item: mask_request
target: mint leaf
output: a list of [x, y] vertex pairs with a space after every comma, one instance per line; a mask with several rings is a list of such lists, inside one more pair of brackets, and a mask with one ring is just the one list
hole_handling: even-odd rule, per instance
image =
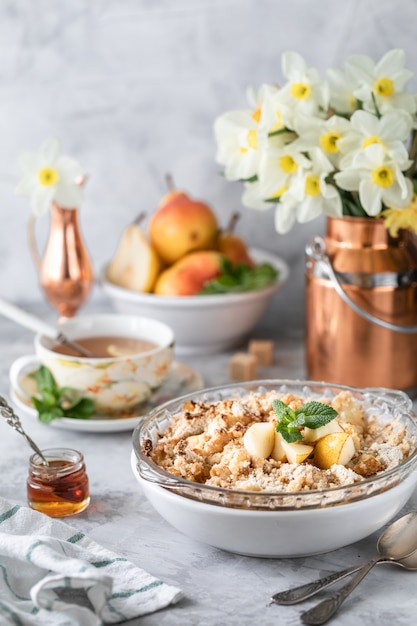
[[65, 416], [74, 418], [79, 419], [88, 419], [93, 415], [95, 410], [95, 406], [93, 401], [87, 398], [83, 398], [69, 408], [64, 409]]
[[49, 369], [44, 366], [40, 366], [36, 372], [35, 377], [38, 389], [41, 394], [44, 392], [49, 392], [53, 394], [57, 387], [55, 380], [52, 374]]
[[334, 408], [328, 405], [316, 401], [312, 401], [304, 405], [296, 410], [297, 418], [303, 418], [301, 424], [312, 429], [316, 429], [327, 424], [335, 418], [338, 414]]
[[272, 404], [274, 412], [278, 420], [276, 431], [280, 433], [285, 440], [289, 443], [302, 440], [302, 436], [300, 430], [297, 428], [295, 423], [297, 418], [296, 412], [283, 402], [280, 400], [274, 400]]
[[59, 407], [55, 407], [49, 410], [39, 412], [39, 420], [43, 423], [48, 424], [52, 421], [57, 418], [63, 417], [63, 415], [62, 411]]
[[277, 417], [279, 421], [284, 421], [287, 423], [294, 420], [296, 417], [295, 411], [283, 402], [280, 400], [273, 400], [272, 404], [274, 412]]
[[[39, 421], [48, 424], [55, 419], [63, 417], [69, 417], [77, 419], [88, 419], [95, 413], [95, 406], [92, 400], [85, 398], [78, 399], [78, 394], [70, 388], [66, 387], [58, 387], [54, 377], [50, 370], [44, 366], [40, 366], [35, 374], [35, 378], [40, 397], [31, 396], [31, 400], [38, 413], [38, 417]], [[74, 395], [77, 399], [74, 401]]]
[[221, 262], [221, 274], [216, 278], [206, 282], [203, 288], [199, 293], [201, 295], [208, 295], [228, 293], [237, 293], [262, 289], [270, 285], [277, 279], [278, 271], [271, 265], [267, 263], [259, 264], [252, 268], [245, 264], [241, 263], [234, 265], [228, 259], [224, 257]]
[[316, 429], [332, 421], [338, 414], [332, 406], [315, 401], [309, 402], [295, 410], [290, 407], [280, 400], [274, 400], [272, 403], [273, 410], [278, 420], [276, 429], [288, 443], [302, 440], [301, 428], [306, 427]]

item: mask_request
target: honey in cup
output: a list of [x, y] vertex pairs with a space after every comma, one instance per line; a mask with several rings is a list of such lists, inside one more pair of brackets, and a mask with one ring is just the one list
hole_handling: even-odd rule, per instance
[[116, 314], [97, 314], [71, 318], [61, 323], [59, 330], [72, 341], [80, 344], [94, 356], [90, 357], [82, 356], [67, 347], [43, 335], [36, 335], [35, 340], [35, 349], [37, 360], [51, 371], [59, 387], [68, 387], [81, 397], [90, 398], [95, 404], [95, 414], [116, 417], [135, 416], [138, 408], [150, 399], [152, 395], [165, 381], [169, 374], [173, 359], [174, 341], [174, 334], [171, 328], [163, 322], [149, 318]]
[[[120, 357], [132, 355], [150, 351], [156, 349], [158, 344], [144, 339], [129, 337], [107, 335], [103, 336], [95, 336], [78, 338], [74, 338], [73, 341], [92, 354], [95, 358]], [[57, 343], [51, 347], [54, 352], [71, 356], [79, 356], [79, 353], [66, 344]]]

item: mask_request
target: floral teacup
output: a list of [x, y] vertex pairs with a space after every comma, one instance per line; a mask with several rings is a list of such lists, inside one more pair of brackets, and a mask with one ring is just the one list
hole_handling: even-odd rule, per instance
[[[35, 370], [36, 364], [43, 365], [49, 369], [60, 387], [68, 387], [83, 397], [89, 398], [94, 401], [97, 413], [115, 413], [132, 410], [149, 399], [155, 389], [159, 387], [167, 377], [173, 358], [174, 333], [168, 325], [152, 319], [136, 316], [125, 316], [117, 314], [98, 314], [72, 318], [61, 323], [58, 328], [66, 337], [85, 346], [91, 340], [100, 338], [105, 342], [106, 338], [113, 347], [108, 356], [87, 357], [70, 354], [54, 340], [39, 334], [35, 337], [35, 355], [23, 357], [16, 362], [12, 378], [12, 386], [19, 391], [19, 371], [32, 360]], [[138, 340], [145, 343], [138, 352], [114, 348], [114, 338], [124, 338], [134, 344]]]

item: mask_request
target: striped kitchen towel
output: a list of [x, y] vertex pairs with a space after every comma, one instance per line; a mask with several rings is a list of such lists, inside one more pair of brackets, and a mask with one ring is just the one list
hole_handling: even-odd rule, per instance
[[14, 504], [0, 497], [0, 624], [23, 626], [95, 626], [117, 623], [156, 611], [176, 602], [183, 596], [180, 590], [157, 579], [120, 556], [106, 549], [66, 524], [25, 507]]

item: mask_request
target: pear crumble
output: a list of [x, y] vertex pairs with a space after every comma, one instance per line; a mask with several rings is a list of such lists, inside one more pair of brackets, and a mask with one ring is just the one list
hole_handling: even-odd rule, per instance
[[197, 483], [242, 490], [292, 492], [318, 490], [353, 484], [395, 467], [410, 455], [414, 442], [409, 439], [403, 426], [394, 422], [380, 423], [375, 415], [367, 415], [361, 403], [348, 391], [342, 391], [331, 400], [322, 398], [320, 404], [337, 416], [327, 423], [318, 427], [299, 426], [300, 441], [288, 442], [276, 429], [279, 419], [273, 407], [274, 401], [289, 408], [295, 416], [307, 408], [306, 400], [296, 395], [271, 391], [250, 393], [243, 397], [203, 402], [186, 401], [180, 414], [173, 417], [171, 424], [154, 446], [149, 438], [143, 445], [143, 452], [162, 468], [172, 474]]

